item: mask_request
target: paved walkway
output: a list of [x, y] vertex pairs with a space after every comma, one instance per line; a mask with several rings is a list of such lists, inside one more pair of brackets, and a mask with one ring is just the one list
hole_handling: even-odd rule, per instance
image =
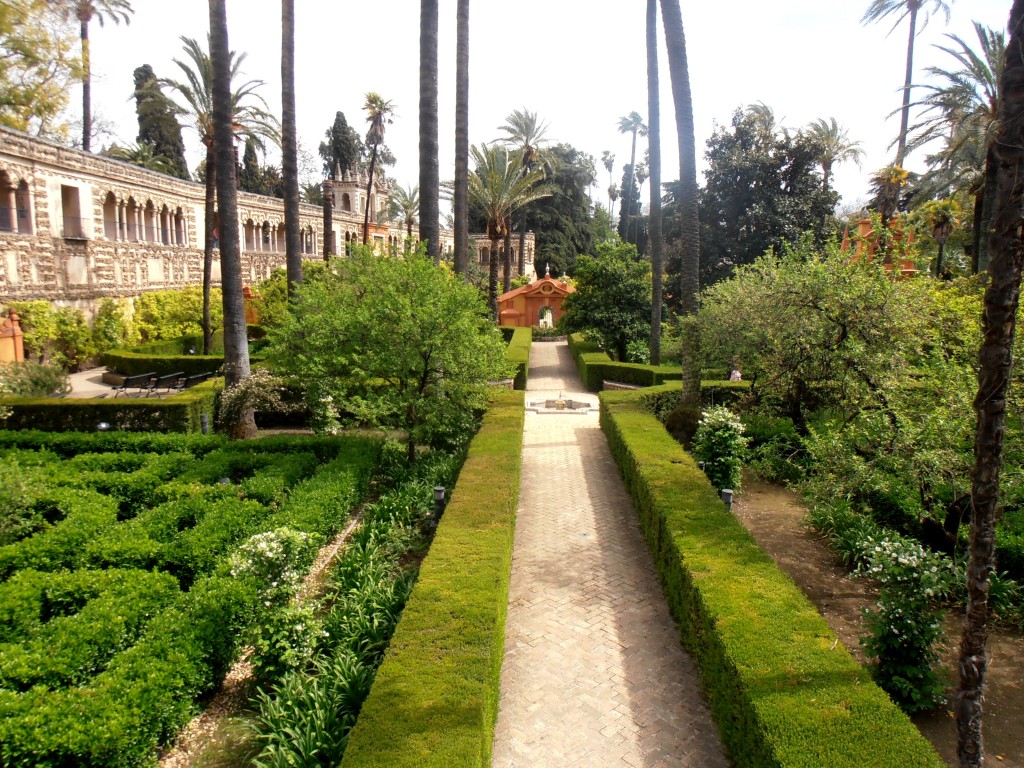
[[[633, 510], [599, 426], [597, 413], [526, 413], [522, 475], [514, 548], [500, 703], [493, 752], [493, 768], [615, 768], [724, 767], [729, 765], [702, 696], [695, 667], [680, 645], [678, 630], [670, 616]], [[597, 405], [597, 395], [584, 392], [565, 342], [532, 345], [527, 402], [560, 396]]]

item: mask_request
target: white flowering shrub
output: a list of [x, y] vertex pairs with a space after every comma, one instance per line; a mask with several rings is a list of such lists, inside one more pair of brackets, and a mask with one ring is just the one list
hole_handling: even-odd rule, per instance
[[740, 473], [744, 460], [749, 439], [744, 436], [744, 426], [737, 415], [724, 406], [715, 406], [703, 412], [693, 439], [694, 454], [699, 460], [704, 462], [704, 471], [712, 485], [716, 489], [728, 488], [737, 491], [740, 486]]
[[242, 544], [233, 554], [230, 561], [230, 571], [234, 578], [253, 578], [260, 590], [264, 606], [268, 608], [284, 604], [294, 596], [307, 572], [316, 550], [315, 543], [309, 534], [283, 527], [271, 531], [255, 535]]
[[312, 660], [318, 644], [325, 633], [312, 605], [301, 605], [289, 604], [277, 607], [266, 615], [254, 632], [250, 662], [253, 667], [253, 676], [258, 685], [264, 686], [277, 681], [288, 671], [304, 669]]
[[869, 635], [862, 639], [866, 652], [876, 660], [874, 672], [877, 681], [907, 713], [934, 708], [944, 701], [944, 682], [936, 668], [938, 657], [936, 642], [941, 634], [942, 611], [938, 602], [949, 593], [952, 580], [948, 562], [941, 555], [929, 551], [916, 542], [901, 538], [868, 537], [859, 544], [864, 557], [855, 573], [875, 579], [881, 589], [875, 610], [868, 613]]

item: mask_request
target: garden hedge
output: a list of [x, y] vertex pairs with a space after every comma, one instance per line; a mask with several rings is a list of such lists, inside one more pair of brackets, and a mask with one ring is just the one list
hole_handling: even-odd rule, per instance
[[530, 352], [532, 340], [532, 330], [528, 328], [508, 328], [502, 327], [503, 333], [508, 330], [513, 331], [507, 341], [506, 361], [516, 366], [516, 371], [514, 379], [514, 390], [525, 390], [527, 383]]
[[[180, 372], [190, 375], [219, 371], [224, 362], [223, 345], [223, 330], [216, 330], [213, 336], [212, 354], [206, 355], [190, 353], [190, 350], [202, 350], [203, 341], [202, 336], [185, 336], [142, 344], [132, 348], [114, 349], [102, 354], [101, 361], [110, 371], [128, 376], [152, 372], [161, 375]], [[259, 340], [265, 338], [265, 330], [259, 325], [247, 325], [247, 335], [250, 340]], [[261, 362], [264, 358], [250, 348], [250, 362]]]
[[601, 391], [604, 380], [645, 387], [661, 384], [667, 381], [682, 380], [681, 370], [676, 366], [657, 366], [615, 362], [595, 343], [585, 340], [582, 333], [575, 333], [568, 336], [569, 349], [575, 361], [585, 388], [591, 392]]
[[941, 768], [944, 764], [932, 747], [841, 644], [814, 607], [719, 500], [694, 461], [643, 406], [637, 392], [605, 392], [600, 395], [602, 427], [636, 509], [671, 609], [681, 627], [682, 640], [698, 665], [714, 717], [734, 764], [746, 768], [774, 767], [799, 768]]
[[4, 430], [32, 429], [59, 432], [81, 431], [89, 432], [96, 431], [98, 423], [108, 423], [111, 430], [138, 432], [199, 432], [201, 428], [201, 413], [209, 414], [211, 426], [214, 420], [217, 397], [223, 386], [223, 379], [213, 379], [168, 397], [141, 398], [131, 397], [81, 398], [2, 398], [0, 404], [11, 408], [11, 415], [0, 423]]
[[496, 393], [480, 430], [470, 446], [468, 456], [388, 651], [348, 743], [341, 768], [441, 768], [489, 768], [499, 691], [515, 517], [518, 496], [524, 407], [522, 392]]

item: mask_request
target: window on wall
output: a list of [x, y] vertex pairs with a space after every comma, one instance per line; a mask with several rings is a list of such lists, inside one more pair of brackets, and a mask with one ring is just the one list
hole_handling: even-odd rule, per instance
[[104, 233], [105, 238], [110, 241], [119, 240], [117, 211], [118, 205], [113, 193], [109, 192], [104, 200], [103, 209]]
[[80, 192], [78, 187], [66, 185], [61, 185], [61, 204], [62, 234], [63, 238], [84, 239], [85, 235], [85, 225], [81, 215]]
[[18, 186], [15, 197], [17, 224], [17, 231], [21, 234], [33, 234], [31, 199], [28, 184], [23, 179]]
[[186, 233], [186, 224], [184, 214], [180, 207], [176, 210], [174, 218], [175, 238], [175, 244], [181, 247], [187, 247], [188, 243], [188, 239]]
[[13, 233], [18, 232], [18, 220], [16, 198], [16, 191], [7, 173], [0, 171], [0, 232]]
[[134, 242], [140, 241], [141, 214], [141, 209], [133, 198], [129, 198], [127, 206], [127, 237], [129, 241]]

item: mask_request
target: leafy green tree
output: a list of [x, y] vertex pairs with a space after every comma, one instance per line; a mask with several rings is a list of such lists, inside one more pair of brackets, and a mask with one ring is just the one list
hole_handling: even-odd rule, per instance
[[8, 307], [19, 315], [20, 323], [23, 333], [23, 342], [26, 361], [34, 358], [37, 363], [44, 363], [47, 358], [49, 343], [54, 337], [56, 332], [53, 306], [49, 301], [41, 300], [11, 301]]
[[[204, 264], [203, 277], [204, 307], [203, 318], [204, 338], [203, 351], [207, 353], [212, 342], [212, 328], [210, 320], [210, 291], [214, 245], [214, 234], [217, 212], [215, 150], [213, 112], [213, 69], [211, 57], [194, 38], [181, 37], [188, 61], [174, 60], [186, 80], [160, 79], [161, 87], [169, 89], [180, 97], [186, 106], [179, 106], [179, 114], [186, 115], [191, 121], [206, 151], [204, 181], [206, 186], [204, 230]], [[266, 108], [266, 103], [256, 91], [264, 84], [262, 80], [249, 80], [240, 84], [240, 68], [247, 55], [228, 52], [233, 134], [230, 143], [232, 147], [235, 137], [254, 139], [259, 147], [265, 140], [277, 141], [279, 136], [276, 120]]]
[[428, 258], [422, 246], [407, 258], [380, 259], [368, 247], [355, 248], [351, 258], [331, 261], [327, 274], [298, 288], [296, 295], [296, 309], [270, 330], [268, 358], [274, 371], [293, 377], [304, 387], [310, 407], [317, 412], [329, 407], [348, 415], [353, 422], [405, 430], [409, 460], [414, 460], [417, 444], [466, 441], [471, 431], [472, 410], [486, 405], [488, 382], [506, 374], [503, 338], [490, 320], [479, 292]]
[[[184, 336], [201, 336], [203, 332], [202, 318], [203, 312], [203, 295], [200, 287], [187, 287], [186, 288], [147, 292], [142, 294], [134, 299], [133, 322], [142, 342], [147, 342]], [[212, 325], [216, 330], [222, 326], [222, 304], [219, 289], [213, 289], [214, 308], [212, 319]]]
[[649, 275], [647, 267], [639, 257], [633, 245], [602, 243], [597, 245], [596, 257], [581, 255], [577, 258], [575, 275], [576, 291], [566, 297], [559, 325], [568, 332], [583, 332], [599, 341], [605, 350], [621, 361], [629, 360], [627, 350], [631, 343], [638, 342], [646, 344], [650, 334], [649, 322], [651, 310]]
[[349, 126], [343, 112], [337, 111], [333, 125], [325, 132], [325, 141], [319, 145], [319, 153], [324, 163], [324, 176], [332, 180], [337, 180], [337, 175], [339, 171], [343, 174], [352, 170], [356, 167], [363, 153], [363, 143], [357, 131]]
[[519, 157], [498, 144], [471, 147], [476, 172], [469, 177], [469, 199], [482, 214], [486, 223], [486, 231], [491, 243], [491, 256], [489, 261], [488, 302], [495, 321], [498, 321], [498, 243], [509, 234], [512, 214], [525, 204], [546, 196], [551, 192], [538, 186], [543, 181], [544, 173], [538, 169], [524, 175]]
[[137, 68], [134, 72], [134, 92], [139, 129], [137, 140], [138, 146], [150, 145], [154, 156], [165, 158], [171, 167], [171, 171], [163, 171], [183, 179], [190, 179], [185, 158], [181, 127], [176, 117], [178, 107], [163, 92], [152, 68], [147, 64]]
[[371, 154], [369, 167], [362, 237], [362, 244], [367, 245], [369, 236], [369, 224], [372, 192], [375, 173], [385, 133], [385, 126], [391, 123], [394, 110], [393, 104], [375, 92], [367, 92], [365, 99], [364, 109], [366, 112], [369, 125], [366, 142], [370, 147]]
[[92, 341], [96, 351], [101, 353], [113, 348], [123, 347], [131, 343], [135, 340], [134, 328], [126, 313], [126, 307], [121, 300], [105, 298], [100, 301], [92, 329]]
[[917, 23], [919, 14], [924, 10], [924, 21], [922, 28], [926, 25], [932, 13], [943, 12], [948, 23], [950, 16], [949, 3], [945, 0], [872, 0], [862, 19], [862, 24], [876, 22], [889, 17], [896, 17], [896, 27], [905, 18], [909, 20], [909, 31], [904, 85], [903, 90], [900, 131], [897, 140], [897, 153], [894, 165], [903, 166], [906, 153], [912, 85], [914, 45], [917, 33]]
[[238, 177], [238, 187], [243, 191], [283, 199], [285, 191], [283, 178], [280, 170], [274, 166], [260, 164], [255, 141], [250, 138], [245, 141], [242, 161]]
[[0, 2], [0, 87], [0, 125], [46, 137], [62, 137], [67, 127], [59, 119], [67, 104], [71, 83], [81, 76], [81, 61], [73, 54], [74, 34], [64, 17], [52, 4], [51, 0], [25, 0], [18, 3]]
[[623, 241], [631, 243], [639, 248], [638, 240], [632, 227], [639, 217], [641, 212], [640, 191], [636, 183], [637, 174], [632, 166], [626, 165], [623, 169], [622, 179], [618, 197], [622, 201], [619, 210], [618, 234]]
[[828, 193], [833, 165], [851, 160], [859, 166], [864, 153], [859, 141], [849, 140], [848, 131], [841, 128], [835, 118], [816, 120], [807, 127], [806, 132], [817, 145], [817, 160], [822, 170], [822, 187], [824, 192]]
[[87, 152], [91, 151], [92, 120], [91, 97], [91, 63], [89, 27], [93, 18], [103, 26], [106, 19], [118, 24], [123, 20], [127, 26], [134, 11], [129, 0], [52, 0], [54, 6], [60, 9], [67, 17], [77, 19], [80, 27], [82, 74], [83, 124], [82, 149]]
[[821, 148], [809, 135], [769, 129], [762, 115], [736, 110], [729, 127], [721, 127], [709, 138], [705, 156], [709, 164], [704, 188], [700, 191], [701, 253], [701, 282], [707, 285], [726, 276], [738, 265], [750, 263], [770, 248], [780, 249], [784, 242], [794, 243], [806, 232], [811, 232], [816, 242], [822, 243], [828, 234], [825, 221], [834, 209], [837, 198], [835, 191], [825, 191], [816, 171]]
[[963, 191], [974, 196], [972, 266], [974, 273], [985, 269], [988, 262], [988, 230], [993, 211], [996, 172], [995, 142], [1000, 104], [998, 77], [1004, 66], [1006, 51], [1005, 35], [975, 22], [974, 27], [979, 44], [977, 52], [956, 35], [946, 35], [955, 45], [937, 47], [954, 58], [956, 64], [952, 68], [932, 67], [927, 68], [930, 82], [920, 87], [926, 94], [915, 104], [923, 109], [920, 121], [912, 127], [911, 149], [937, 140], [941, 142], [941, 149], [927, 158], [929, 170], [918, 189], [920, 196], [946, 196], [949, 190]]

